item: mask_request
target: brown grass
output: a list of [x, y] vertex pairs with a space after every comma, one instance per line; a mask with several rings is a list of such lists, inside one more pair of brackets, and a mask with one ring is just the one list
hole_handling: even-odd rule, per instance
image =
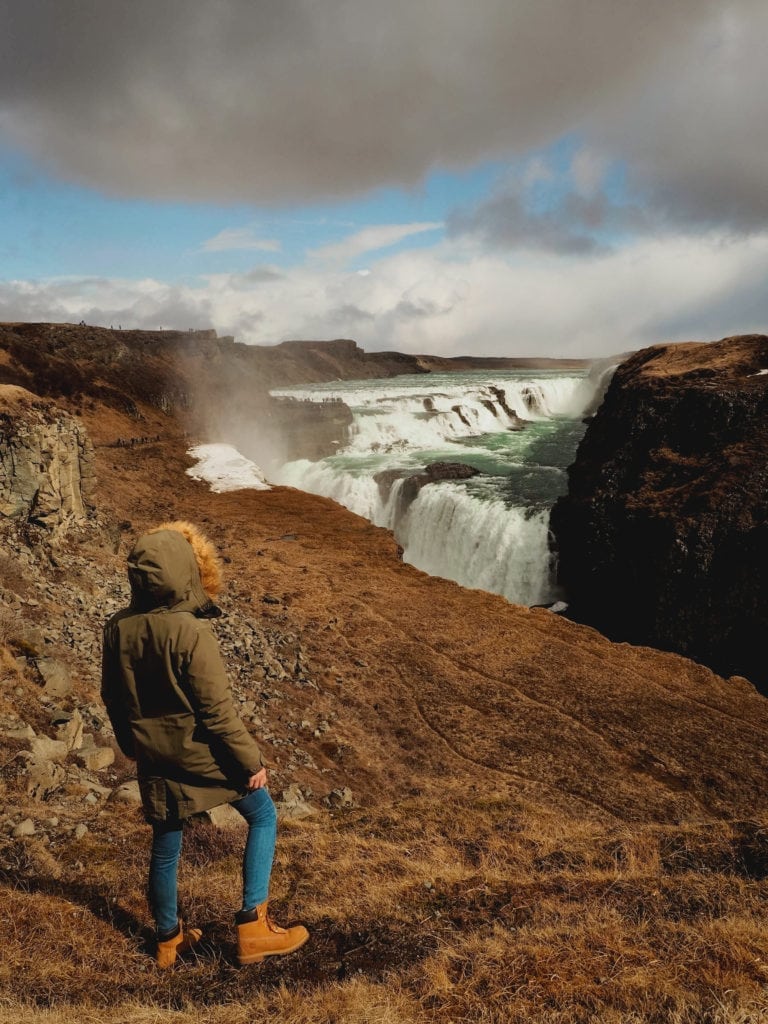
[[768, 886], [744, 851], [746, 842], [763, 842], [760, 830], [743, 825], [589, 827], [498, 798], [480, 807], [448, 795], [442, 804], [416, 798], [335, 819], [318, 818], [282, 826], [274, 878], [274, 910], [279, 921], [303, 919], [313, 932], [310, 944], [294, 956], [239, 971], [235, 965], [232, 914], [237, 905], [242, 838], [196, 823], [187, 833], [181, 872], [181, 899], [189, 919], [203, 926], [208, 940], [198, 958], [163, 975], [154, 968], [143, 886], [149, 831], [136, 813], [114, 810], [93, 819], [87, 837], [49, 845], [47, 864], [29, 843], [7, 845], [3, 853], [2, 894], [6, 926], [0, 981], [3, 1021], [163, 1021], [237, 1022], [278, 1015], [285, 1024], [430, 1021], [661, 1024], [733, 1024], [768, 1020]]

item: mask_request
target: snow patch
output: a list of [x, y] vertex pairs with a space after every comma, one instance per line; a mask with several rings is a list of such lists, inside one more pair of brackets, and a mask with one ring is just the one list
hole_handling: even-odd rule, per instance
[[220, 443], [198, 445], [189, 449], [188, 454], [197, 460], [197, 464], [185, 472], [194, 479], [209, 482], [212, 492], [219, 493], [242, 489], [271, 490], [260, 467], [243, 456], [237, 449], [230, 445]]

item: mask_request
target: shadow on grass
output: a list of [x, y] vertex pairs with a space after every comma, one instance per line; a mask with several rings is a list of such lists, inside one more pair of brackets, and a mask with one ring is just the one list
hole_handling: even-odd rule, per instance
[[5, 868], [0, 870], [0, 887], [38, 895], [51, 896], [79, 906], [87, 910], [97, 918], [119, 931], [126, 937], [138, 942], [140, 951], [152, 954], [154, 947], [154, 933], [145, 923], [119, 905], [112, 896], [108, 896], [96, 886], [83, 883], [36, 876], [30, 876], [22, 871]]
[[[116, 964], [109, 976], [95, 970], [90, 990], [81, 977], [71, 993], [59, 987], [54, 997], [57, 1004], [82, 1002], [84, 990], [95, 1004], [110, 1005], [138, 995], [149, 1000], [161, 999], [165, 1005], [177, 1009], [194, 1004], [214, 1005], [248, 998], [248, 994], [286, 984], [307, 989], [354, 976], [377, 982], [392, 972], [402, 972], [437, 949], [437, 936], [400, 922], [366, 922], [357, 928], [341, 927], [329, 917], [312, 923], [309, 943], [291, 955], [268, 958], [264, 963], [240, 968], [237, 962], [235, 924], [230, 920], [196, 921], [204, 933], [202, 942], [170, 971], [157, 971], [150, 962], [136, 971], [135, 962]], [[154, 953], [154, 934], [150, 928], [95, 885], [23, 874], [10, 869], [0, 871], [0, 888], [57, 898], [79, 906], [127, 938], [137, 951], [151, 957]], [[37, 988], [32, 978], [24, 982], [24, 999], [42, 1007], [53, 1004], [49, 985]], [[272, 903], [275, 919], [282, 922], [287, 918], [279, 899]]]

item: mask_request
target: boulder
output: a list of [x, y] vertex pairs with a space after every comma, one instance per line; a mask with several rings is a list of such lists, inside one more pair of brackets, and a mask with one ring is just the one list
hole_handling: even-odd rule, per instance
[[435, 482], [469, 479], [480, 474], [480, 470], [465, 463], [439, 461], [426, 465], [422, 473], [414, 473], [409, 469], [390, 469], [381, 471], [374, 475], [383, 502], [388, 501], [393, 485], [399, 480], [405, 481], [399, 495], [403, 513], [418, 495], [422, 487]]
[[112, 791], [111, 796], [111, 800], [120, 803], [127, 804], [133, 806], [139, 806], [142, 802], [138, 781], [132, 780], [122, 784]]
[[83, 767], [89, 771], [99, 771], [108, 767], [114, 763], [115, 757], [114, 750], [110, 747], [102, 747], [94, 745], [92, 737], [87, 736], [86, 741], [83, 745], [76, 753], [76, 759]]
[[0, 720], [0, 737], [8, 739], [23, 740], [34, 740], [36, 736], [34, 729], [27, 723], [17, 718], [3, 717]]
[[340, 809], [350, 809], [359, 806], [354, 799], [353, 793], [349, 787], [342, 787], [331, 791], [324, 801], [329, 807]]
[[275, 802], [279, 820], [299, 820], [313, 815], [315, 811], [306, 800], [299, 786], [294, 783], [285, 788]]
[[480, 474], [480, 470], [468, 464], [453, 462], [438, 461], [428, 464], [425, 468], [425, 473], [429, 482], [434, 482], [442, 480], [461, 480], [471, 478]]
[[113, 791], [111, 787], [101, 785], [81, 776], [80, 785], [87, 787], [88, 791], [86, 798], [86, 802], [95, 803], [102, 799], [107, 799], [111, 798]]
[[36, 736], [30, 743], [30, 750], [34, 759], [37, 760], [59, 762], [64, 761], [69, 751], [66, 743], [60, 740], [51, 738], [44, 736]]
[[27, 768], [27, 794], [35, 800], [43, 801], [63, 786], [66, 780], [66, 772], [62, 766], [52, 761], [28, 755]]
[[52, 718], [52, 722], [56, 730], [56, 738], [66, 744], [69, 751], [80, 749], [83, 745], [83, 720], [78, 710], [68, 713], [57, 712]]
[[37, 669], [43, 681], [43, 690], [46, 697], [50, 699], [57, 699], [65, 696], [72, 690], [72, 681], [68, 667], [62, 662], [54, 658], [38, 658], [36, 662]]
[[210, 809], [204, 815], [210, 823], [220, 830], [245, 829], [247, 825], [242, 815], [233, 807], [229, 804], [225, 803]]

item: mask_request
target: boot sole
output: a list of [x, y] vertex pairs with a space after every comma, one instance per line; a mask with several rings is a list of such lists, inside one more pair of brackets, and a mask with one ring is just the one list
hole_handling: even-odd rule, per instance
[[247, 956], [242, 956], [238, 955], [237, 959], [240, 966], [244, 966], [255, 963], [262, 963], [267, 956], [285, 955], [296, 951], [308, 941], [309, 934], [288, 948], [282, 950], [269, 952], [260, 954], [254, 954]]

